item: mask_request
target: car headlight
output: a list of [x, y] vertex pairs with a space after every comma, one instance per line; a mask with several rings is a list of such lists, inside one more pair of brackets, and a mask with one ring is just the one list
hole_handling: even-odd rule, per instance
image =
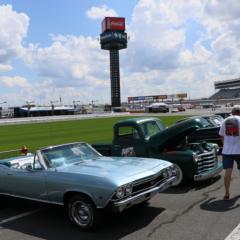
[[125, 189], [122, 185], [122, 187], [119, 187], [116, 192], [116, 196], [117, 198], [121, 198], [124, 197], [125, 193]]
[[168, 177], [168, 173], [167, 169], [164, 169], [162, 173], [163, 174], [163, 178], [167, 178]]
[[169, 166], [167, 169], [168, 175], [170, 178], [172, 175], [172, 170]]
[[195, 153], [193, 153], [193, 161], [197, 163], [199, 160], [199, 158], [197, 154]]
[[170, 170], [171, 168], [172, 175], [176, 175], [177, 172], [175, 167], [174, 164], [170, 166]]
[[127, 184], [125, 188], [126, 195], [130, 195], [132, 192], [133, 187], [132, 184]]

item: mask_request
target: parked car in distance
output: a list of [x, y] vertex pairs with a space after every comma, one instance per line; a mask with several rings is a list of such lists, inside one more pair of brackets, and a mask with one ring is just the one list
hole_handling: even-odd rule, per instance
[[156, 102], [158, 103], [153, 103], [145, 108], [145, 111], [147, 112], [158, 113], [162, 113], [160, 112], [164, 113], [169, 112], [169, 105], [165, 104], [166, 103], [162, 103]]
[[170, 106], [169, 104], [170, 112], [181, 112], [186, 111], [186, 108], [181, 104], [171, 104]]
[[107, 156], [133, 156], [151, 158], [157, 158], [166, 160], [172, 162], [176, 168], [177, 172], [176, 176], [177, 180], [173, 184], [174, 186], [178, 186], [185, 180], [202, 181], [213, 177], [221, 172], [222, 168], [222, 163], [217, 160], [217, 144], [209, 143], [205, 141], [193, 142], [189, 142], [189, 136], [204, 124], [208, 122], [205, 119], [196, 117], [183, 121], [168, 128], [166, 128], [162, 121], [157, 118], [149, 118], [135, 118], [123, 120], [116, 123], [113, 127], [113, 138], [112, 143], [93, 144], [92, 146], [104, 155]]
[[205, 128], [213, 127], [217, 127], [221, 126], [222, 122], [223, 124], [224, 118], [222, 116], [213, 114], [212, 115], [208, 115], [194, 116], [182, 119], [177, 121], [177, 123], [181, 122], [188, 119], [202, 118], [206, 120], [206, 121], [201, 120], [202, 124], [200, 125]]
[[231, 114], [231, 112], [218, 112], [214, 114], [217, 115], [218, 115], [225, 119], [226, 118], [230, 116]]
[[221, 138], [219, 134], [220, 127], [222, 123], [225, 119], [220, 116], [216, 115], [205, 115], [201, 116], [195, 116], [182, 119], [175, 124], [177, 124], [184, 121], [191, 121], [191, 119], [195, 119], [199, 124], [198, 123], [198, 128], [190, 134], [188, 136], [188, 141], [193, 143], [194, 142], [200, 142], [204, 141], [208, 142], [215, 143], [218, 145], [219, 149], [219, 153], [220, 153], [223, 145], [222, 142]]
[[219, 115], [215, 115], [216, 114], [212, 115], [206, 115], [200, 116], [203, 118], [208, 121], [208, 123], [211, 125], [207, 127], [213, 126], [211, 127], [220, 127], [222, 124], [224, 120], [225, 119], [221, 116]]
[[136, 204], [147, 201], [157, 194], [170, 186], [175, 180], [175, 170], [173, 164], [163, 160], [155, 159], [148, 159], [132, 157], [127, 158], [123, 157], [116, 158], [112, 157], [104, 157], [89, 145], [81, 142], [77, 142], [43, 148], [38, 150], [33, 154], [0, 160], [0, 195], [6, 195], [66, 206], [69, 218], [76, 226], [83, 230], [88, 230], [96, 225], [101, 212], [99, 211], [105, 209], [110, 209], [114, 211], [122, 211]]

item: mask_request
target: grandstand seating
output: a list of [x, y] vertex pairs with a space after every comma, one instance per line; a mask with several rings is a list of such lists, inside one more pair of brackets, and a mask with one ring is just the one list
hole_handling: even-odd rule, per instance
[[240, 88], [235, 88], [233, 89], [221, 89], [210, 97], [210, 99], [216, 100], [219, 99], [227, 99], [240, 98]]

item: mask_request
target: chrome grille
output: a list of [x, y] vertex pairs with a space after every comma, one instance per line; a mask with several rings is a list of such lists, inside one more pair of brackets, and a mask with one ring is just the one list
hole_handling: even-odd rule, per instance
[[133, 183], [133, 191], [132, 195], [136, 194], [147, 189], [151, 188], [160, 184], [164, 179], [162, 172], [163, 171], [159, 172], [159, 173], [147, 178], [141, 179]]
[[213, 150], [213, 151], [205, 153], [199, 154], [198, 157], [199, 159], [197, 163], [198, 167], [198, 174], [200, 174], [208, 171], [216, 167], [217, 163], [217, 158], [215, 150]]
[[126, 195], [122, 198], [121, 199], [117, 199], [116, 196], [113, 196], [112, 201], [117, 201], [125, 199], [129, 197], [130, 196], [134, 196], [149, 189], [153, 188], [159, 185], [165, 180], [169, 177], [166, 177], [164, 178], [163, 172], [167, 169], [165, 169], [153, 175], [143, 178], [140, 179], [133, 182], [133, 187], [131, 195]]

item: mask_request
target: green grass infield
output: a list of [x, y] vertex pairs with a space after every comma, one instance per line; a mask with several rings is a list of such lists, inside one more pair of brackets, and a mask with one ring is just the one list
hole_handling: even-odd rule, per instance
[[[25, 124], [7, 125], [0, 126], [0, 152], [10, 150], [16, 149], [20, 149], [23, 145], [27, 146], [30, 150], [32, 152], [39, 148], [47, 146], [61, 144], [69, 142], [82, 141], [90, 143], [110, 143], [112, 140], [113, 132], [112, 130], [113, 126], [117, 121], [131, 118], [131, 115], [126, 117], [121, 117], [103, 118], [91, 119], [77, 120], [42, 123]], [[158, 117], [163, 121], [166, 126], [170, 126], [177, 121], [187, 116], [174, 115], [176, 116], [164, 116]], [[0, 154], [0, 160], [4, 156]]]

